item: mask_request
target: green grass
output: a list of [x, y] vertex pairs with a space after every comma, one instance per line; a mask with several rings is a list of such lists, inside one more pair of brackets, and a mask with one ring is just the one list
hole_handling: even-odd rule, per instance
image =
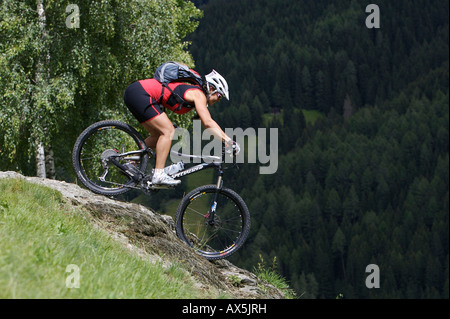
[[294, 291], [290, 288], [288, 283], [285, 278], [280, 275], [277, 270], [277, 264], [275, 256], [270, 267], [266, 265], [262, 255], [260, 255], [260, 261], [258, 264], [258, 266], [253, 269], [253, 273], [260, 279], [268, 283], [282, 291], [286, 299], [296, 299], [297, 297]]
[[[153, 264], [132, 253], [112, 238], [104, 231], [94, 227], [87, 212], [65, 203], [61, 194], [53, 190], [24, 181], [11, 179], [12, 180], [0, 180], [0, 298], [160, 298], [205, 298], [205, 292], [194, 287], [189, 275], [182, 267], [176, 264], [166, 269], [159, 264]], [[76, 265], [79, 270], [79, 288], [68, 288], [65, 282], [76, 283], [71, 279], [76, 273], [72, 271], [66, 272], [68, 265]]]

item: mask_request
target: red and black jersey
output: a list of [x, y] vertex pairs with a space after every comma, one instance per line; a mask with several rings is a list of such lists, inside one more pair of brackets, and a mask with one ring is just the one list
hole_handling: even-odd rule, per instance
[[[169, 88], [164, 90], [162, 84], [155, 79], [148, 79], [139, 81], [145, 91], [152, 99], [166, 108], [169, 109], [178, 114], [183, 114], [189, 112], [196, 106], [185, 103], [181, 103], [180, 98], [185, 102], [185, 96], [188, 91], [193, 90], [199, 90], [203, 92], [202, 88], [198, 85], [189, 84], [181, 82], [175, 82], [167, 84]], [[162, 91], [163, 93], [162, 99], [161, 96]]]
[[149, 121], [163, 113], [163, 107], [173, 111], [178, 114], [184, 114], [192, 110], [195, 106], [187, 103], [185, 99], [186, 93], [191, 90], [199, 90], [203, 91], [200, 85], [189, 84], [182, 82], [173, 82], [168, 84], [168, 87], [164, 87], [160, 82], [155, 79], [148, 79], [135, 82], [126, 89], [124, 95], [124, 101], [126, 105], [140, 123], [143, 123]]

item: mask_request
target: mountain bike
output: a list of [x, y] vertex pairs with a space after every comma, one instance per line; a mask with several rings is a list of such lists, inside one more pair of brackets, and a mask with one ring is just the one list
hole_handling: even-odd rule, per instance
[[[202, 163], [174, 173], [170, 176], [176, 179], [210, 168], [216, 169], [218, 173], [216, 184], [197, 187], [182, 198], [178, 206], [175, 219], [177, 236], [207, 259], [212, 260], [227, 258], [237, 251], [244, 243], [247, 238], [250, 228], [250, 215], [247, 206], [242, 198], [234, 191], [223, 186], [224, 171], [229, 167], [225, 167], [226, 148], [222, 145], [222, 156], [204, 156], [183, 154], [176, 151], [177, 156], [185, 161], [196, 159]], [[146, 174], [150, 160], [155, 158], [155, 153], [152, 149], [147, 147], [141, 135], [131, 126], [119, 121], [107, 120], [92, 124], [81, 133], [74, 146], [72, 157], [75, 173], [84, 186], [95, 193], [108, 196], [116, 196], [134, 189], [139, 189], [149, 194], [170, 187], [151, 184], [152, 174]]]

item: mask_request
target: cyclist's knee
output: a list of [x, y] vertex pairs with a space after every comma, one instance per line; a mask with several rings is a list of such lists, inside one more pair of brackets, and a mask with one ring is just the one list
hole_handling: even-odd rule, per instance
[[160, 135], [171, 139], [173, 138], [175, 131], [175, 130], [172, 124], [168, 126], [164, 126], [160, 131], [161, 134]]
[[145, 128], [151, 135], [151, 136], [158, 137], [164, 137], [171, 138], [173, 137], [175, 132], [175, 128], [174, 127], [169, 119], [162, 116], [160, 116], [149, 122], [143, 123], [143, 124]]

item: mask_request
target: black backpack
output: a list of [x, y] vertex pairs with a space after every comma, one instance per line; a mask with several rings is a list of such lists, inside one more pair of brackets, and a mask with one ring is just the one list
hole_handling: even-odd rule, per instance
[[164, 91], [166, 87], [172, 94], [180, 105], [176, 110], [182, 109], [180, 107], [185, 107], [192, 108], [193, 106], [189, 104], [181, 97], [175, 93], [169, 88], [168, 84], [174, 82], [187, 82], [191, 83], [195, 85], [199, 85], [203, 90], [203, 80], [199, 74], [195, 71], [191, 69], [187, 66], [180, 63], [171, 61], [164, 63], [158, 67], [154, 74], [154, 78], [162, 84], [162, 90], [160, 98], [158, 103], [162, 104], [161, 103], [164, 95]]

